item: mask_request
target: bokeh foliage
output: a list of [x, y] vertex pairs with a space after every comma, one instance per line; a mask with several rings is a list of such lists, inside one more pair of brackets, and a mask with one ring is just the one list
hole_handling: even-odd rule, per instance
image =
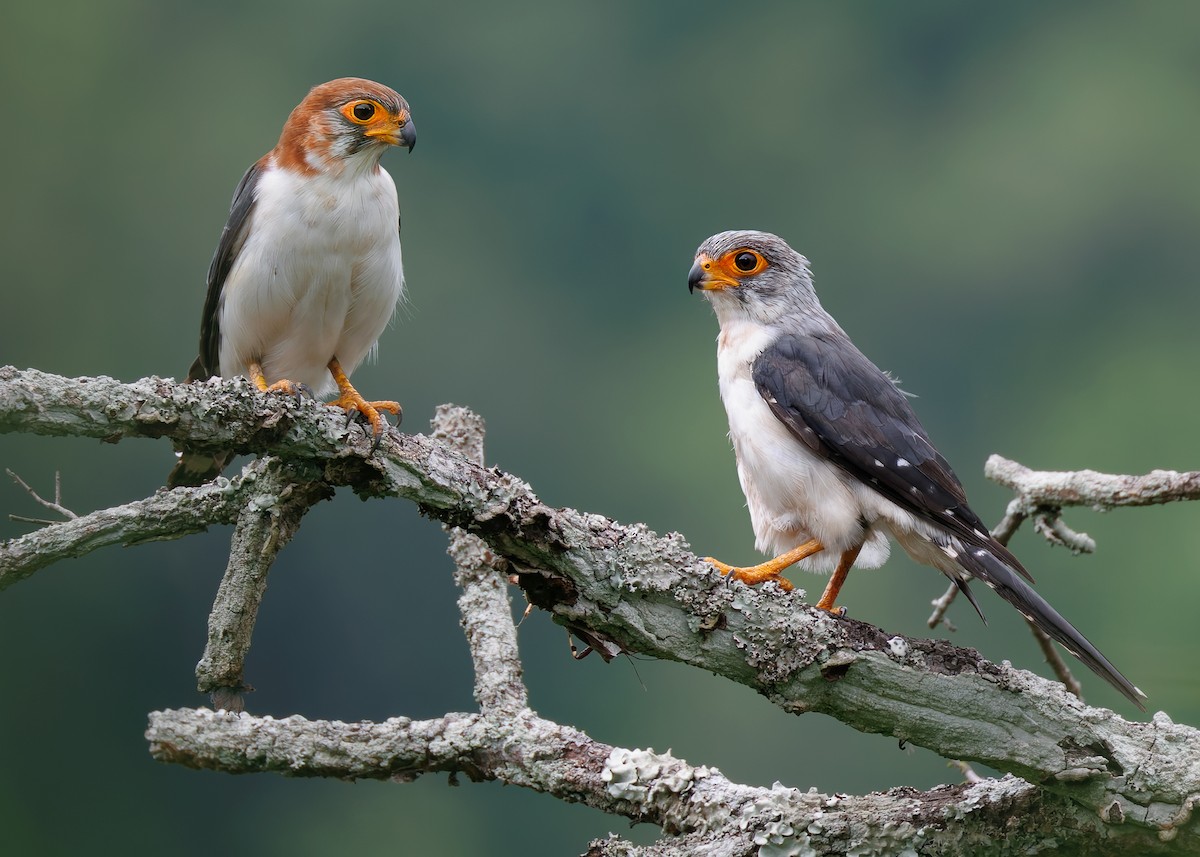
[[[367, 394], [403, 400], [408, 430], [423, 430], [438, 402], [468, 404], [488, 419], [490, 460], [529, 480], [545, 500], [685, 533], [698, 551], [748, 563], [753, 547], [716, 392], [711, 313], [683, 287], [694, 246], [715, 230], [746, 227], [774, 230], [811, 258], [824, 302], [872, 358], [897, 373], [985, 519], [998, 520], [1007, 498], [980, 475], [986, 454], [998, 451], [1039, 469], [1196, 469], [1200, 200], [1200, 6], [1186, 3], [662, 3], [210, 2], [11, 0], [0, 11], [0, 188], [0, 362], [73, 374], [182, 375], [193, 356], [206, 267], [241, 170], [272, 145], [287, 112], [312, 84], [351, 73], [394, 84], [412, 103], [421, 141], [413, 154], [385, 158], [401, 192], [410, 300], [357, 380]], [[49, 570], [0, 595], [0, 847], [7, 853], [74, 854], [110, 845], [128, 853], [570, 854], [624, 822], [498, 785], [356, 785], [197, 773], [153, 763], [140, 736], [148, 709], [199, 704], [192, 673], [230, 534], [226, 529], [180, 542], [109, 551]], [[434, 715], [471, 707], [469, 674], [441, 532], [401, 502], [364, 504], [344, 493], [315, 511], [274, 571], [249, 664], [252, 711], [347, 719]], [[954, 780], [939, 758], [814, 717], [787, 717], [747, 690], [669, 663], [571, 661], [564, 632], [535, 613], [520, 628], [534, 707], [611, 743], [665, 749], [746, 782], [851, 791]], [[1200, 724], [1194, 613], [1200, 591], [1197, 507], [1069, 515], [1101, 543], [1096, 557], [1074, 558], [1022, 532], [1015, 545], [1048, 597], [1176, 720]], [[141, 497], [161, 485], [170, 461], [168, 445], [2, 437], [0, 460], [46, 491], [61, 468], [68, 504], [80, 512]], [[884, 571], [853, 576], [844, 595], [855, 616], [917, 635], [943, 578], [896, 557]], [[1028, 668], [1043, 669], [1016, 614], [988, 597], [989, 627], [958, 607], [956, 641]], [[1130, 706], [1081, 667], [1088, 698], [1132, 716]], [[19, 489], [0, 484], [0, 512], [38, 513]], [[29, 529], [4, 519], [0, 539]]]

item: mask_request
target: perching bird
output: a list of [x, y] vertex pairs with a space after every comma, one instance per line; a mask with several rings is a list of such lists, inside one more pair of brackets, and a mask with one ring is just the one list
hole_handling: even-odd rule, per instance
[[845, 612], [833, 605], [851, 567], [876, 568], [888, 558], [890, 536], [916, 561], [934, 567], [950, 578], [984, 618], [967, 584], [973, 578], [984, 583], [1141, 708], [1143, 695], [1081, 634], [1027, 584], [1033, 580], [1009, 549], [997, 542], [969, 506], [961, 483], [931, 441], [897, 384], [863, 355], [817, 300], [807, 260], [776, 235], [754, 231], [730, 231], [714, 235], [700, 245], [688, 278], [689, 292], [698, 289], [710, 300], [720, 325], [717, 351], [720, 394], [727, 412], [740, 482], [746, 497], [758, 549], [775, 557], [757, 566], [739, 569], [709, 558], [718, 569], [748, 583], [775, 580], [787, 590], [792, 586], [779, 575], [796, 562], [810, 570], [835, 572], [816, 606], [840, 616]]
[[[247, 170], [239, 183], [208, 274], [208, 289], [201, 322], [200, 351], [188, 374], [188, 381], [246, 375], [263, 391], [297, 392], [305, 387], [318, 397], [339, 392], [331, 404], [365, 416], [378, 439], [387, 425], [380, 411], [401, 415], [397, 401], [367, 402], [350, 383], [349, 375], [375, 347], [403, 293], [404, 282], [399, 234], [400, 215], [395, 183], [378, 162], [388, 147], [404, 145], [411, 151], [416, 138], [408, 102], [391, 88], [365, 79], [343, 78], [316, 86], [291, 113], [275, 147]], [[169, 485], [197, 485], [219, 474], [230, 456], [184, 452], [167, 480]]]

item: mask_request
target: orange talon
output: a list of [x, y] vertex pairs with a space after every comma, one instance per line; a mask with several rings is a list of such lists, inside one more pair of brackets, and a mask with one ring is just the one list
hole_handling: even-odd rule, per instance
[[256, 362], [250, 362], [247, 366], [250, 378], [260, 392], [283, 392], [289, 395], [296, 396], [300, 395], [299, 387], [292, 381], [284, 379], [268, 385], [261, 364]]
[[356, 411], [362, 414], [371, 425], [376, 439], [380, 438], [389, 424], [379, 411], [385, 411], [402, 418], [402, 408], [398, 402], [386, 400], [382, 401], [366, 401], [353, 386], [335, 357], [329, 361], [328, 367], [340, 391], [339, 398], [326, 403], [330, 406], [341, 407], [349, 413]]
[[792, 583], [782, 576], [782, 572], [795, 563], [824, 549], [824, 545], [816, 539], [812, 539], [766, 562], [750, 567], [734, 567], [721, 562], [711, 557], [704, 558], [725, 575], [731, 575], [736, 579], [750, 585], [774, 580], [787, 592], [794, 588]]
[[300, 396], [300, 391], [298, 385], [291, 381], [286, 379], [282, 379], [266, 387], [264, 392], [282, 392], [292, 396]]

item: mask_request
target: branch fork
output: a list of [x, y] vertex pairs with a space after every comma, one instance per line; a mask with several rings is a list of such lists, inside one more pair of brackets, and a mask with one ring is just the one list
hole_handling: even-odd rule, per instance
[[[1089, 853], [1190, 853], [1200, 849], [1200, 826], [1192, 817], [1200, 790], [1200, 733], [1158, 714], [1148, 723], [1129, 723], [1108, 710], [1088, 707], [1057, 684], [942, 642], [888, 634], [865, 623], [822, 615], [792, 593], [730, 585], [694, 555], [682, 538], [542, 503], [522, 480], [482, 465], [482, 421], [462, 408], [440, 410], [432, 436], [389, 434], [377, 450], [321, 410], [259, 394], [236, 381], [189, 386], [152, 378], [125, 385], [110, 379], [71, 379], [0, 368], [0, 430], [93, 436], [165, 436], [185, 446], [211, 444], [265, 455], [232, 478], [173, 491], [55, 524], [0, 545], [0, 589], [62, 559], [109, 544], [178, 537], [218, 521], [236, 523], [230, 563], [214, 608], [198, 684], [229, 703], [224, 711], [171, 710], [152, 713], [147, 734], [153, 756], [164, 761], [234, 772], [273, 771], [292, 776], [410, 779], [424, 773], [449, 772], [521, 785], [664, 828], [664, 839], [644, 849], [614, 837], [592, 843], [590, 855], [752, 854], [919, 848], [923, 854], [1031, 853], [1044, 845], [1044, 832]], [[477, 712], [356, 724], [233, 713], [245, 682], [241, 667], [269, 564], [311, 506], [344, 483], [365, 496], [406, 498], [448, 526], [463, 625], [476, 668]], [[528, 708], [506, 580], [514, 575], [529, 600], [592, 644], [686, 662], [750, 686], [791, 712], [821, 711], [857, 728], [925, 746], [949, 758], [988, 764], [1010, 775], [923, 792], [905, 789], [855, 797], [733, 784], [714, 769], [645, 749], [615, 748]], [[1013, 517], [1022, 510], [1055, 506], [1032, 475], [1001, 467], [1030, 487], [1009, 507]], [[1151, 474], [1160, 496], [1188, 500], [1187, 474]], [[1116, 496], [1120, 505], [1134, 505], [1128, 484]]]

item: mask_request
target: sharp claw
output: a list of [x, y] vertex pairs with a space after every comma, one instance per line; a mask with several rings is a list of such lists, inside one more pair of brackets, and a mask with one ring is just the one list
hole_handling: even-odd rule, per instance
[[[375, 433], [375, 437], [371, 449], [372, 456], [379, 448], [386, 433], [387, 432], [381, 430]], [[386, 420], [382, 421], [387, 424]]]
[[736, 575], [732, 574], [733, 568], [728, 566], [712, 557], [706, 556], [701, 559], [710, 565], [722, 575], [722, 584], [727, 587], [731, 587], [734, 579]]

